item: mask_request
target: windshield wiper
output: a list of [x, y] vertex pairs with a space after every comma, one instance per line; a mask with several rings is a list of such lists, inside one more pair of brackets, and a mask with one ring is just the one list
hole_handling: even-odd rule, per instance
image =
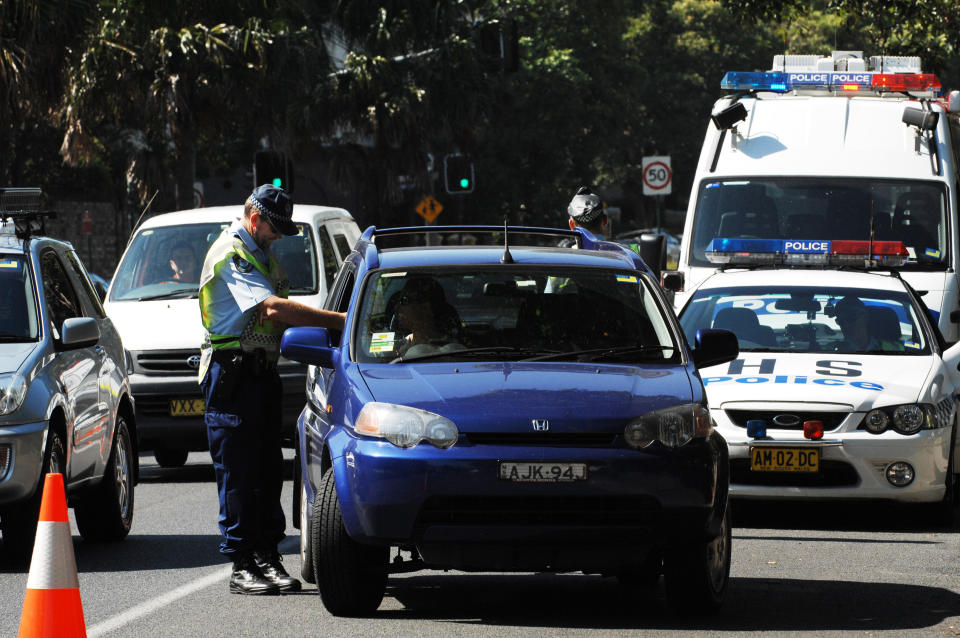
[[[553, 350], [514, 347], [510, 346], [488, 346], [484, 347], [468, 348], [456, 350], [441, 351], [426, 353], [409, 357], [400, 356], [390, 361], [390, 363], [397, 363], [445, 357], [446, 356], [467, 356], [489, 354], [512, 354], [522, 356], [534, 356], [541, 355], [549, 357], [561, 353]], [[534, 359], [522, 359], [525, 360], [536, 360]]]
[[0, 342], [6, 343], [15, 342], [22, 342], [33, 341], [28, 337], [22, 335], [6, 334], [0, 333]]
[[198, 289], [188, 289], [186, 290], [176, 290], [165, 293], [141, 297], [136, 300], [140, 301], [155, 300], [169, 298], [198, 298]]
[[568, 357], [574, 357], [578, 358], [591, 355], [588, 360], [594, 361], [624, 354], [659, 352], [667, 350], [677, 350], [676, 346], [635, 344], [629, 345], [608, 347], [569, 351], [534, 357], [526, 360], [532, 361], [556, 359]]

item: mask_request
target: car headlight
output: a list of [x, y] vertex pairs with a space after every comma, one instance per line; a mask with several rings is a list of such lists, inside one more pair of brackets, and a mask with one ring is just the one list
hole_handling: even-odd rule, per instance
[[865, 429], [872, 434], [880, 434], [888, 428], [891, 420], [889, 415], [882, 409], [873, 409], [866, 416], [863, 423]]
[[403, 448], [413, 447], [421, 442], [426, 441], [441, 449], [449, 448], [456, 443], [459, 435], [456, 425], [449, 419], [434, 413], [405, 406], [378, 402], [370, 402], [365, 405], [358, 416], [354, 429], [359, 434], [385, 439], [396, 446]]
[[648, 413], [635, 419], [628, 424], [624, 431], [625, 440], [631, 447], [642, 449], [657, 441], [670, 448], [680, 447], [695, 437], [708, 435], [713, 429], [709, 410], [700, 403], [676, 406]]
[[861, 424], [861, 428], [872, 434], [881, 434], [890, 428], [903, 435], [914, 435], [922, 429], [933, 429], [952, 426], [955, 415], [955, 406], [952, 398], [948, 398], [936, 405], [928, 404], [907, 404], [875, 408], [866, 414]]
[[0, 374], [0, 415], [10, 414], [19, 409], [23, 402], [27, 389], [27, 384], [25, 378], [19, 373]]
[[894, 429], [898, 432], [905, 435], [912, 435], [919, 431], [926, 423], [927, 415], [919, 405], [901, 405], [894, 410], [893, 417], [893, 421]]

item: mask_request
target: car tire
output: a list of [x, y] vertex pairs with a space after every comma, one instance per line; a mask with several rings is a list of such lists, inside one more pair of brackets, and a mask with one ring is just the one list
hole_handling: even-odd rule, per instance
[[953, 450], [957, 435], [956, 430], [951, 438], [950, 455], [945, 481], [946, 490], [942, 501], [934, 505], [934, 512], [937, 522], [951, 529], [960, 528], [960, 475], [953, 461]]
[[127, 536], [131, 528], [134, 512], [134, 452], [129, 431], [125, 419], [118, 415], [116, 426], [114, 442], [102, 480], [88, 491], [74, 507], [77, 525], [81, 535], [86, 541], [119, 541]]
[[723, 602], [729, 582], [732, 538], [730, 520], [730, 505], [728, 501], [721, 524], [720, 533], [715, 538], [690, 544], [684, 547], [671, 550], [666, 556], [664, 562], [664, 572], [667, 601], [676, 613], [686, 615], [706, 615], [718, 612]]
[[[303, 479], [295, 481], [295, 488], [299, 494], [299, 498], [295, 499], [297, 509], [292, 510], [298, 512], [300, 536], [301, 577], [306, 583], [316, 583], [315, 576], [312, 538], [313, 534], [313, 526], [308, 515], [310, 503], [307, 497]], [[299, 476], [300, 471], [299, 464], [295, 470], [295, 476]]]
[[356, 542], [348, 534], [344, 525], [336, 491], [333, 467], [324, 472], [313, 507], [312, 541], [314, 570], [317, 585], [324, 607], [334, 616], [362, 616], [371, 614], [379, 607], [385, 593], [389, 552], [389, 547], [365, 545]]
[[59, 433], [53, 429], [49, 429], [40, 477], [34, 493], [30, 498], [0, 512], [0, 527], [3, 533], [3, 554], [11, 563], [19, 565], [28, 562], [32, 553], [42, 499], [42, 495], [46, 473], [65, 473], [66, 455], [64, 443]]
[[154, 456], [157, 463], [160, 467], [167, 468], [174, 468], [181, 467], [185, 464], [188, 457], [188, 450], [182, 449], [177, 449], [159, 448], [154, 450]]

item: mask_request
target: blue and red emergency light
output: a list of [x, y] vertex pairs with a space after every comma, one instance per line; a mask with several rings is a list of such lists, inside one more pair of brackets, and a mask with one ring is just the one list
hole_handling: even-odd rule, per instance
[[848, 266], [864, 267], [867, 260], [873, 260], [871, 267], [902, 267], [909, 259], [909, 253], [902, 241], [873, 241], [873, 255], [870, 257], [870, 242], [853, 240], [799, 240], [716, 238], [710, 242], [705, 251], [705, 256], [710, 263], [732, 265], [801, 265]]
[[727, 72], [721, 82], [721, 88], [725, 90], [750, 91], [761, 91], [783, 93], [796, 90], [825, 90], [847, 92], [871, 91], [876, 92], [929, 92], [939, 96], [943, 87], [936, 75], [921, 73], [828, 72]]

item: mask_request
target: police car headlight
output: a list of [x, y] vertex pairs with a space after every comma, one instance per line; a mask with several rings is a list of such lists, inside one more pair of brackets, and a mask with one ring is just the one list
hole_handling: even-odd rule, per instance
[[697, 436], [706, 436], [713, 430], [708, 408], [700, 404], [687, 404], [648, 413], [633, 420], [625, 427], [624, 436], [628, 445], [638, 449], [645, 448], [657, 441], [669, 448], [678, 448]]
[[370, 402], [363, 406], [353, 429], [359, 434], [385, 439], [397, 447], [406, 448], [413, 447], [424, 440], [441, 449], [448, 448], [455, 444], [459, 435], [456, 425], [450, 420], [438, 414], [405, 406], [378, 402]]
[[926, 425], [927, 415], [919, 405], [900, 405], [894, 410], [893, 419], [894, 429], [898, 432], [905, 435], [913, 435]]
[[884, 410], [880, 409], [873, 409], [866, 416], [863, 423], [865, 429], [872, 434], [882, 434], [889, 426], [890, 422], [890, 418]]
[[0, 375], [0, 415], [4, 415], [12, 413], [19, 409], [23, 402], [27, 391], [27, 384], [25, 378], [18, 373]]

